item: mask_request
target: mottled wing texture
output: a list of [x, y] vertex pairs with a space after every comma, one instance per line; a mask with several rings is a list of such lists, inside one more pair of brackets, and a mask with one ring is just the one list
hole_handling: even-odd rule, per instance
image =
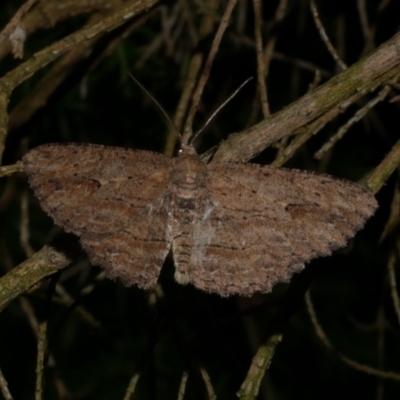
[[43, 209], [54, 219], [55, 223], [80, 237], [82, 245], [87, 252], [93, 264], [103, 266], [111, 278], [119, 278], [127, 285], [135, 284], [140, 287], [147, 288], [155, 284], [164, 261], [171, 245], [172, 235], [167, 228], [168, 214], [165, 205], [172, 169], [170, 159], [160, 154], [142, 151], [96, 145], [68, 144], [51, 144], [37, 147], [26, 154], [22, 160], [32, 188], [39, 200]]
[[303, 269], [304, 263], [316, 257], [329, 255], [332, 251], [345, 245], [346, 243], [374, 212], [377, 207], [376, 199], [359, 185], [327, 176], [304, 171], [268, 167], [251, 164], [236, 164], [212, 163], [207, 165], [208, 173], [207, 179], [208, 205], [202, 218], [198, 218], [193, 229], [193, 240], [192, 261], [190, 269], [190, 280], [196, 287], [209, 292], [215, 292], [223, 296], [228, 296], [233, 294], [250, 295], [255, 292], [269, 292], [277, 282], [288, 281], [292, 274]]

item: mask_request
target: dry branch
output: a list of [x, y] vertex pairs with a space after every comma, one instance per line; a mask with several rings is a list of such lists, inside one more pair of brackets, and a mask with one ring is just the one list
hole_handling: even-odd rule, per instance
[[293, 103], [254, 126], [242, 132], [231, 134], [226, 141], [222, 142], [214, 156], [214, 161], [236, 161], [245, 162], [254, 157], [267, 147], [278, 140], [291, 135], [298, 129], [320, 117], [335, 107], [347, 108], [351, 104], [350, 102], [356, 94], [365, 94], [379, 86], [383, 85], [400, 72], [400, 33], [398, 33], [380, 47], [373, 53], [333, 78], [318, 88], [308, 93]]

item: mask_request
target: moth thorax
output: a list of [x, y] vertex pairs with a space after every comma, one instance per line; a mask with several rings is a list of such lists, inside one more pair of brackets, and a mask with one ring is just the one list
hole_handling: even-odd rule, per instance
[[204, 187], [206, 182], [207, 170], [205, 165], [197, 155], [184, 155], [174, 159], [176, 160], [172, 178], [173, 185], [177, 187], [178, 192], [182, 192], [182, 196], [186, 198], [190, 198], [197, 193], [198, 190]]

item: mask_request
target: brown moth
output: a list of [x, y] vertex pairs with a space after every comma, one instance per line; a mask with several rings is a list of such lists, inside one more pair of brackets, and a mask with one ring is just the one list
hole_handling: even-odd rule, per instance
[[[182, 145], [178, 157], [171, 159], [161, 154], [144, 151], [88, 144], [47, 144], [33, 149], [22, 158], [30, 184], [42, 207], [58, 225], [78, 236], [92, 263], [104, 268], [110, 278], [120, 278], [126, 286], [134, 285], [146, 289], [155, 285], [166, 257], [171, 248], [174, 260], [176, 281], [181, 284], [192, 284], [199, 289], [225, 296], [236, 294], [249, 296], [255, 292], [269, 292], [277, 282], [289, 280], [293, 273], [304, 269], [304, 263], [316, 257], [329, 255], [334, 250], [343, 246], [361, 228], [378, 206], [374, 196], [357, 184], [310, 172], [251, 164], [217, 163], [204, 164], [191, 144], [204, 128], [190, 139], [186, 135], [181, 139]], [[157, 110], [177, 136], [182, 137], [161, 106], [133, 76], [135, 82], [154, 104]], [[223, 103], [206, 123], [246, 84], [248, 79]]]
[[183, 145], [178, 157], [171, 159], [161, 154], [143, 151], [87, 144], [48, 144], [32, 149], [22, 159], [32, 188], [44, 210], [53, 218], [56, 224], [78, 236], [92, 263], [104, 267], [110, 278], [120, 278], [125, 285], [134, 285], [146, 289], [155, 285], [164, 261], [171, 248], [174, 260], [176, 281], [182, 284], [192, 283], [197, 288], [224, 296], [236, 294], [249, 296], [255, 292], [269, 292], [277, 282], [289, 280], [292, 274], [303, 269], [304, 263], [316, 257], [329, 255], [334, 250], [343, 246], [361, 228], [378, 206], [372, 195], [357, 184], [310, 172], [251, 164], [217, 163], [204, 164], [191, 145]]

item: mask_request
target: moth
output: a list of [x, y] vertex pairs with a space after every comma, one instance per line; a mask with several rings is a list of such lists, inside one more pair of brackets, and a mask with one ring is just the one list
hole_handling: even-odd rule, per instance
[[119, 278], [126, 286], [135, 285], [146, 290], [155, 285], [167, 254], [171, 249], [175, 267], [174, 279], [181, 284], [192, 284], [199, 289], [224, 296], [237, 295], [249, 296], [256, 292], [269, 292], [277, 282], [288, 281], [293, 273], [303, 270], [305, 263], [316, 257], [330, 255], [333, 250], [344, 246], [374, 212], [377, 207], [375, 197], [357, 184], [312, 172], [248, 164], [213, 162], [205, 165], [190, 142], [183, 142], [178, 157], [171, 158], [152, 152], [89, 144], [46, 144], [30, 150], [22, 159], [31, 186], [42, 207], [56, 224], [77, 235], [92, 264], [103, 267], [110, 278]]

